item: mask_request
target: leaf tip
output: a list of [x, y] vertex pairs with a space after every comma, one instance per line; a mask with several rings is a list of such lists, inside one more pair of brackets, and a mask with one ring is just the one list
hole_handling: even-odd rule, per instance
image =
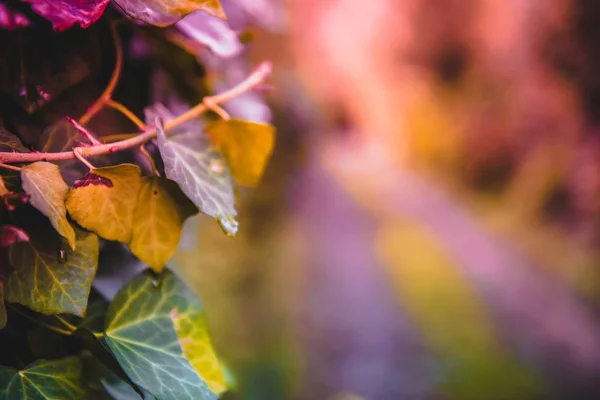
[[221, 228], [226, 235], [233, 238], [236, 237], [239, 228], [239, 224], [237, 220], [233, 216], [229, 215], [219, 216], [217, 220]]

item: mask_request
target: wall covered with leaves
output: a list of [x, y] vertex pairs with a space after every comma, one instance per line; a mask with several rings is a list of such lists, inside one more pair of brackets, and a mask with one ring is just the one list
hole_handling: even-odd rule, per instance
[[[75, 0], [25, 0], [0, 3], [0, 170], [0, 399], [215, 399], [236, 385], [213, 348], [200, 298], [168, 266], [179, 245], [184, 221], [199, 213], [215, 220], [226, 235], [234, 237], [238, 230], [237, 211], [238, 187], [257, 187], [273, 149], [275, 132], [261, 94], [272, 68], [268, 61], [249, 69], [239, 34], [252, 19], [244, 2], [208, 0], [201, 1]], [[110, 297], [94, 282], [102, 260], [109, 260], [111, 271], [124, 267], [132, 255], [147, 267], [128, 281], [119, 282]]]

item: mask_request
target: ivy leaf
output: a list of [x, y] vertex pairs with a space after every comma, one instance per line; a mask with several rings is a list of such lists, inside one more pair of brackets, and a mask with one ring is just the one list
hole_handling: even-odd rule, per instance
[[183, 353], [197, 372], [204, 380], [210, 389], [218, 395], [224, 394], [228, 387], [224, 372], [213, 348], [204, 316], [203, 312], [195, 310], [185, 315], [179, 315], [175, 313], [171, 313], [171, 317], [175, 327]]
[[71, 217], [81, 226], [96, 233], [107, 240], [119, 241], [127, 243], [131, 241], [132, 237], [133, 218], [141, 182], [141, 170], [137, 165], [129, 164], [123, 164], [115, 166], [92, 169], [87, 176], [75, 182], [72, 188], [67, 195], [66, 208]]
[[[0, 152], [29, 152], [29, 150], [24, 146], [19, 138], [4, 128], [2, 120], [0, 122]], [[0, 173], [4, 179], [7, 186], [16, 191], [21, 186], [20, 181], [20, 176], [18, 172], [10, 170], [2, 169]]]
[[62, 119], [45, 129], [38, 141], [38, 148], [41, 148], [41, 152], [58, 152], [69, 151], [80, 145], [79, 141], [82, 137], [75, 127], [65, 119]]
[[25, 147], [17, 136], [11, 133], [2, 126], [0, 126], [0, 152], [29, 152], [29, 150]]
[[[66, 119], [62, 119], [45, 129], [37, 143], [42, 152], [59, 152], [70, 151], [76, 147], [81, 146], [84, 138], [78, 130]], [[87, 172], [86, 166], [78, 160], [64, 160], [59, 163], [61, 173], [66, 183], [71, 185], [78, 179]], [[101, 161], [100, 165], [104, 164], [107, 165], [110, 160], [109, 157], [98, 157], [95, 161], [96, 166], [99, 166], [98, 161]]]
[[[190, 216], [197, 213], [197, 209], [183, 194], [175, 182], [153, 176], [143, 178], [133, 219], [133, 230], [132, 241], [128, 244], [129, 248], [136, 257], [148, 265], [156, 272], [161, 272], [176, 250], [181, 234], [183, 222]], [[179, 202], [177, 197], [182, 198]]]
[[8, 224], [0, 225], [0, 331], [6, 325], [7, 317], [5, 305], [4, 284], [5, 281], [12, 271], [9, 263], [8, 248], [15, 243], [29, 240], [28, 235], [20, 229]]
[[[106, 378], [102, 379], [101, 383], [104, 389], [113, 399], [124, 400], [141, 400], [142, 398], [139, 393], [138, 393], [127, 383], [111, 372]], [[150, 400], [154, 398], [147, 394], [144, 396], [144, 400]]]
[[[76, 229], [76, 251], [56, 249], [53, 242], [44, 235], [25, 243], [17, 243], [10, 248], [10, 262], [14, 270], [10, 275], [6, 283], [6, 301], [19, 303], [35, 311], [45, 314], [71, 313], [81, 317], [85, 315], [89, 295], [98, 264], [99, 246], [99, 239], [94, 233]], [[65, 256], [61, 258], [59, 253], [65, 251]]]
[[20, 0], [32, 4], [32, 8], [35, 12], [51, 22], [55, 31], [63, 31], [71, 27], [77, 23], [83, 28], [87, 28], [99, 19], [108, 5], [109, 0], [88, 0], [84, 1], [78, 0]]
[[75, 251], [75, 233], [66, 216], [65, 198], [68, 191], [68, 186], [63, 180], [58, 166], [54, 164], [46, 162], [36, 162], [22, 167], [21, 176], [23, 190], [30, 196], [30, 203], [41, 212], [49, 218], [51, 223], [58, 233], [66, 239], [71, 249]]
[[165, 27], [175, 23], [187, 15], [197, 10], [203, 11], [211, 15], [222, 19], [226, 19], [225, 14], [218, 0], [114, 0], [123, 10], [127, 14], [133, 18], [138, 19], [150, 24], [161, 27]]
[[142, 387], [160, 400], [182, 400], [187, 399], [202, 400], [218, 398], [210, 390], [183, 354], [171, 317], [173, 314], [183, 316], [200, 311], [200, 303], [191, 291], [169, 271], [165, 270], [159, 280], [148, 271], [137, 276], [117, 293], [109, 307], [106, 319], [105, 340], [116, 358], [133, 382]]
[[237, 119], [224, 120], [220, 119], [206, 126], [206, 131], [212, 144], [224, 155], [228, 162], [233, 177], [238, 184], [246, 186], [257, 186], [263, 174], [266, 165], [271, 155], [274, 145], [275, 128], [269, 124], [253, 122]]
[[164, 164], [165, 173], [168, 178], [177, 182], [188, 198], [198, 207], [200, 211], [217, 219], [226, 233], [233, 236], [237, 233], [238, 225], [236, 220], [235, 197], [233, 187], [233, 181], [227, 163], [221, 154], [213, 149], [210, 143], [203, 133], [201, 124], [195, 124], [186, 125], [186, 129], [174, 134], [171, 139], [167, 139], [161, 120], [157, 117], [155, 121], [157, 130], [157, 138], [159, 150]]
[[40, 360], [28, 365], [24, 370], [17, 370], [10, 367], [0, 366], [0, 381], [2, 385], [0, 389], [0, 399], [81, 399], [86, 398], [87, 390], [83, 382], [82, 371], [83, 367], [79, 358], [73, 356], [55, 360]]

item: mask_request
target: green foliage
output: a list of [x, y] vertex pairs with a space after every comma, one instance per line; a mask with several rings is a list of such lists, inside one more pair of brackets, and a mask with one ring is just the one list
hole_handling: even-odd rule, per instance
[[175, 328], [171, 318], [175, 315], [182, 315], [186, 316], [201, 310], [198, 300], [172, 273], [168, 272], [158, 278], [147, 272], [136, 277], [116, 295], [108, 310], [106, 318], [105, 340], [115, 356], [133, 382], [146, 389], [157, 398], [174, 400], [186, 398], [203, 400], [217, 398], [210, 391], [202, 378], [183, 354]]
[[85, 399], [87, 394], [82, 382], [82, 365], [80, 359], [76, 357], [67, 357], [56, 360], [39, 360], [20, 370], [9, 367], [0, 367], [0, 381], [2, 385], [0, 389], [0, 399], [6, 400], [13, 399], [31, 399], [35, 400], [52, 399]]
[[80, 316], [84, 316], [89, 295], [98, 264], [98, 237], [89, 231], [77, 230], [76, 251], [68, 249], [56, 249], [52, 242], [52, 235], [41, 235], [32, 237], [30, 242], [14, 244], [10, 250], [10, 262], [14, 270], [9, 276], [6, 285], [6, 301], [13, 303], [18, 303], [44, 314], [70, 313]]
[[[136, 69], [127, 70], [130, 61], [122, 51], [133, 47], [121, 41], [157, 37], [173, 46], [184, 46], [157, 28], [150, 35], [127, 19], [118, 24], [129, 32], [122, 37], [111, 18], [103, 16], [109, 0], [87, 2], [38, 0], [31, 10], [50, 21], [57, 34], [44, 24], [14, 34], [1, 32], [6, 65], [0, 66], [0, 91], [9, 111], [0, 110], [0, 346], [0, 400], [39, 399], [68, 400], [89, 399], [123, 399], [192, 400], [215, 399], [231, 389], [211, 339], [200, 300], [167, 268], [180, 242], [183, 222], [199, 212], [217, 220], [227, 234], [234, 237], [238, 229], [234, 182], [248, 186], [257, 186], [274, 145], [274, 129], [269, 125], [234, 119], [209, 123], [204, 104], [180, 107], [175, 114], [160, 102], [149, 108], [150, 99], [135, 85], [122, 85], [116, 90], [120, 77], [136, 78]], [[170, 25], [197, 9], [225, 19], [218, 0], [115, 1], [128, 15], [157, 26]], [[94, 287], [100, 259], [110, 260], [109, 267], [126, 268], [126, 262], [111, 252], [117, 244], [148, 268], [128, 282], [117, 282], [122, 287], [114, 298], [104, 298]], [[217, 106], [259, 85], [269, 75], [263, 72], [212, 99]], [[146, 109], [147, 127], [126, 107], [113, 99], [115, 93], [123, 93], [138, 102], [137, 110]], [[132, 127], [127, 118], [142, 131], [136, 134], [115, 134], [115, 125], [127, 133]], [[182, 98], [167, 85], [164, 102]], [[211, 88], [208, 78], [201, 73], [197, 87]], [[76, 25], [89, 29], [67, 30]], [[93, 100], [85, 96], [98, 90]]]

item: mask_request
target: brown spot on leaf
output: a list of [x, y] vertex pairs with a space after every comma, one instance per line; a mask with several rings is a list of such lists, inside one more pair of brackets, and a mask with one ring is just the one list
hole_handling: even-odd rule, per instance
[[105, 186], [109, 188], [113, 187], [112, 181], [108, 178], [100, 176], [90, 172], [90, 173], [80, 179], [75, 181], [72, 188], [77, 188], [92, 185]]

